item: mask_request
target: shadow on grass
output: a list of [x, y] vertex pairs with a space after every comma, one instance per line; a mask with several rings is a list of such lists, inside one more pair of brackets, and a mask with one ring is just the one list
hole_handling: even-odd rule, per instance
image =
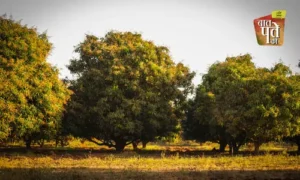
[[54, 169], [46, 168], [47, 169], [40, 168], [36, 168], [28, 169], [24, 168], [20, 169], [16, 168], [0, 168], [0, 179], [6, 180], [21, 180], [25, 179], [28, 180], [32, 179], [33, 180], [37, 179], [46, 180], [79, 180], [114, 179], [136, 179], [140, 180], [147, 179], [159, 179], [163, 180], [174, 179], [202, 179], [217, 180], [221, 179], [252, 180], [257, 180], [261, 179], [268, 180], [298, 180], [300, 176], [300, 171], [295, 171], [289, 170], [285, 171], [279, 170], [253, 171], [238, 171], [234, 170], [228, 171], [191, 171], [187, 170], [171, 171], [145, 171], [131, 170], [109, 169], [85, 168], [58, 168]]
[[[161, 158], [161, 154], [163, 153], [165, 157], [173, 156], [188, 157], [211, 157], [228, 156], [232, 156], [227, 152], [223, 152], [203, 150], [151, 150], [143, 149], [135, 151], [131, 150], [126, 150], [121, 153], [116, 152], [115, 150], [107, 149], [98, 150], [92, 149], [67, 149], [45, 148], [33, 148], [29, 150], [25, 148], [13, 147], [8, 147], [10, 148], [4, 147], [6, 148], [0, 148], [0, 156], [6, 156], [6, 157], [18, 155], [22, 155], [30, 157], [33, 156], [54, 156], [62, 158], [62, 157], [75, 158], [85, 158], [90, 156], [97, 157], [104, 157], [108, 155], [113, 154], [119, 157], [137, 156], [144, 157]], [[234, 155], [243, 156], [250, 156], [270, 154], [275, 155], [282, 154], [282, 151], [260, 151], [258, 155], [252, 151], [241, 151]], [[290, 155], [299, 155], [299, 152], [286, 152]]]

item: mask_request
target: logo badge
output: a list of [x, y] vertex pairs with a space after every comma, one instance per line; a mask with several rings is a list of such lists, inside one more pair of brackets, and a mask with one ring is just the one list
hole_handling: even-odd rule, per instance
[[279, 46], [283, 45], [284, 39], [284, 29], [286, 13], [286, 10], [275, 10], [269, 15], [258, 18], [254, 20], [254, 26], [256, 34], [257, 41], [259, 45], [274, 46]]

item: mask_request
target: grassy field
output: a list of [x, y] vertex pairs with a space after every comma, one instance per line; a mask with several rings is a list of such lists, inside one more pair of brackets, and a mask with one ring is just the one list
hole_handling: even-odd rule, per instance
[[45, 179], [54, 180], [59, 179], [63, 180], [68, 179], [212, 179], [246, 179], [250, 180], [259, 179], [268, 179], [272, 180], [287, 179], [299, 179], [300, 175], [300, 156], [293, 155], [289, 155], [288, 151], [296, 147], [284, 146], [280, 146], [273, 143], [263, 145], [264, 150], [261, 155], [254, 155], [249, 152], [250, 145], [243, 147], [241, 154], [233, 156], [228, 153], [215, 153], [210, 150], [217, 145], [209, 142], [201, 145], [195, 144], [168, 144], [164, 145], [154, 144], [150, 144], [146, 150], [132, 151], [130, 146], [122, 153], [117, 153], [104, 147], [100, 150], [92, 145], [85, 144], [84, 147], [78, 147], [78, 142], [72, 142], [69, 147], [63, 148], [35, 148], [31, 151], [27, 151], [21, 148], [6, 148], [1, 150], [0, 155], [0, 180], [13, 179]]

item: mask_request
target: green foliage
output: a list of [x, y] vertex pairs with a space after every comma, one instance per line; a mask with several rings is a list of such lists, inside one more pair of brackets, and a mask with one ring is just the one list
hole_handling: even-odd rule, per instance
[[[300, 117], [299, 111], [300, 111], [299, 101], [300, 95], [299, 93], [300, 83], [293, 80], [294, 76], [289, 69], [289, 68], [280, 63], [269, 71], [263, 71], [259, 69], [255, 80], [251, 80], [249, 83], [253, 88], [248, 88], [250, 93], [248, 97], [248, 108], [245, 112], [245, 118], [250, 120], [254, 118], [257, 128], [246, 128], [251, 135], [250, 140], [261, 143], [272, 140], [278, 140], [285, 136], [292, 136], [299, 133]], [[249, 121], [248, 126], [252, 125]]]
[[212, 109], [213, 111], [214, 101], [214, 96], [212, 93], [208, 93], [203, 85], [199, 85], [197, 89], [196, 90], [196, 94], [194, 99], [189, 101], [189, 105], [187, 113], [187, 117], [185, 121], [183, 121], [184, 133], [185, 140], [186, 139], [195, 139], [200, 142], [204, 142], [213, 140], [216, 134], [214, 133], [217, 125], [217, 122], [214, 121], [213, 114]]
[[59, 120], [65, 104], [70, 94], [63, 82], [58, 79], [58, 70], [45, 61], [51, 49], [51, 44], [48, 40], [46, 34], [38, 34], [36, 29], [21, 25], [20, 23], [4, 17], [0, 17], [0, 103], [0, 140], [4, 140], [8, 138], [23, 138], [27, 141], [32, 140], [34, 134], [40, 133], [45, 134], [49, 130], [54, 130], [59, 124]]
[[[200, 128], [205, 129], [200, 137], [203, 138], [212, 126], [215, 129], [211, 124], [224, 127], [229, 136], [229, 144], [237, 151], [240, 146], [247, 140], [255, 143], [257, 152], [259, 146], [264, 142], [281, 139], [285, 136], [290, 136], [299, 133], [300, 122], [299, 89], [299, 75], [293, 75], [290, 69], [282, 63], [277, 63], [272, 69], [262, 68], [257, 68], [251, 61], [251, 56], [247, 54], [242, 56], [232, 57], [228, 57], [225, 62], [219, 62], [212, 65], [207, 74], [203, 76], [203, 83], [198, 88], [197, 92], [202, 92], [202, 96], [198, 94], [193, 101], [194, 105], [190, 112], [193, 116], [188, 124], [195, 129]], [[207, 102], [207, 97], [213, 97], [215, 103]], [[207, 110], [205, 104], [209, 105], [212, 108]]]
[[111, 31], [103, 38], [98, 38], [91, 35], [87, 35], [85, 40], [76, 48], [76, 52], [80, 54], [80, 59], [73, 59], [68, 67], [70, 71], [78, 76], [78, 79], [71, 81], [71, 89], [75, 92], [68, 107], [68, 112], [64, 118], [66, 126], [70, 132], [76, 136], [83, 137], [100, 144], [98, 140], [103, 141], [103, 144], [114, 147], [118, 150], [122, 150], [129, 142], [140, 140], [151, 141], [157, 136], [167, 136], [178, 131], [178, 121], [184, 117], [183, 109], [186, 103], [186, 97], [191, 90], [191, 81], [194, 75], [190, 70], [181, 63], [175, 64], [169, 55], [169, 51], [166, 47], [156, 46], [152, 42], [143, 40], [140, 34], [125, 32], [124, 33]]

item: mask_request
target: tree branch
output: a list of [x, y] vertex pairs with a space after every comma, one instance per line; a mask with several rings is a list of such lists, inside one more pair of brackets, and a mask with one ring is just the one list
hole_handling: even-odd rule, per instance
[[[105, 141], [101, 143], [100, 143], [96, 141], [91, 138], [87, 138], [88, 141], [89, 139], [89, 141], [94, 143], [100, 146], [103, 145], [105, 145], [109, 147], [114, 147], [116, 146], [111, 143], [105, 142]], [[99, 141], [100, 141], [100, 140], [99, 139]]]

